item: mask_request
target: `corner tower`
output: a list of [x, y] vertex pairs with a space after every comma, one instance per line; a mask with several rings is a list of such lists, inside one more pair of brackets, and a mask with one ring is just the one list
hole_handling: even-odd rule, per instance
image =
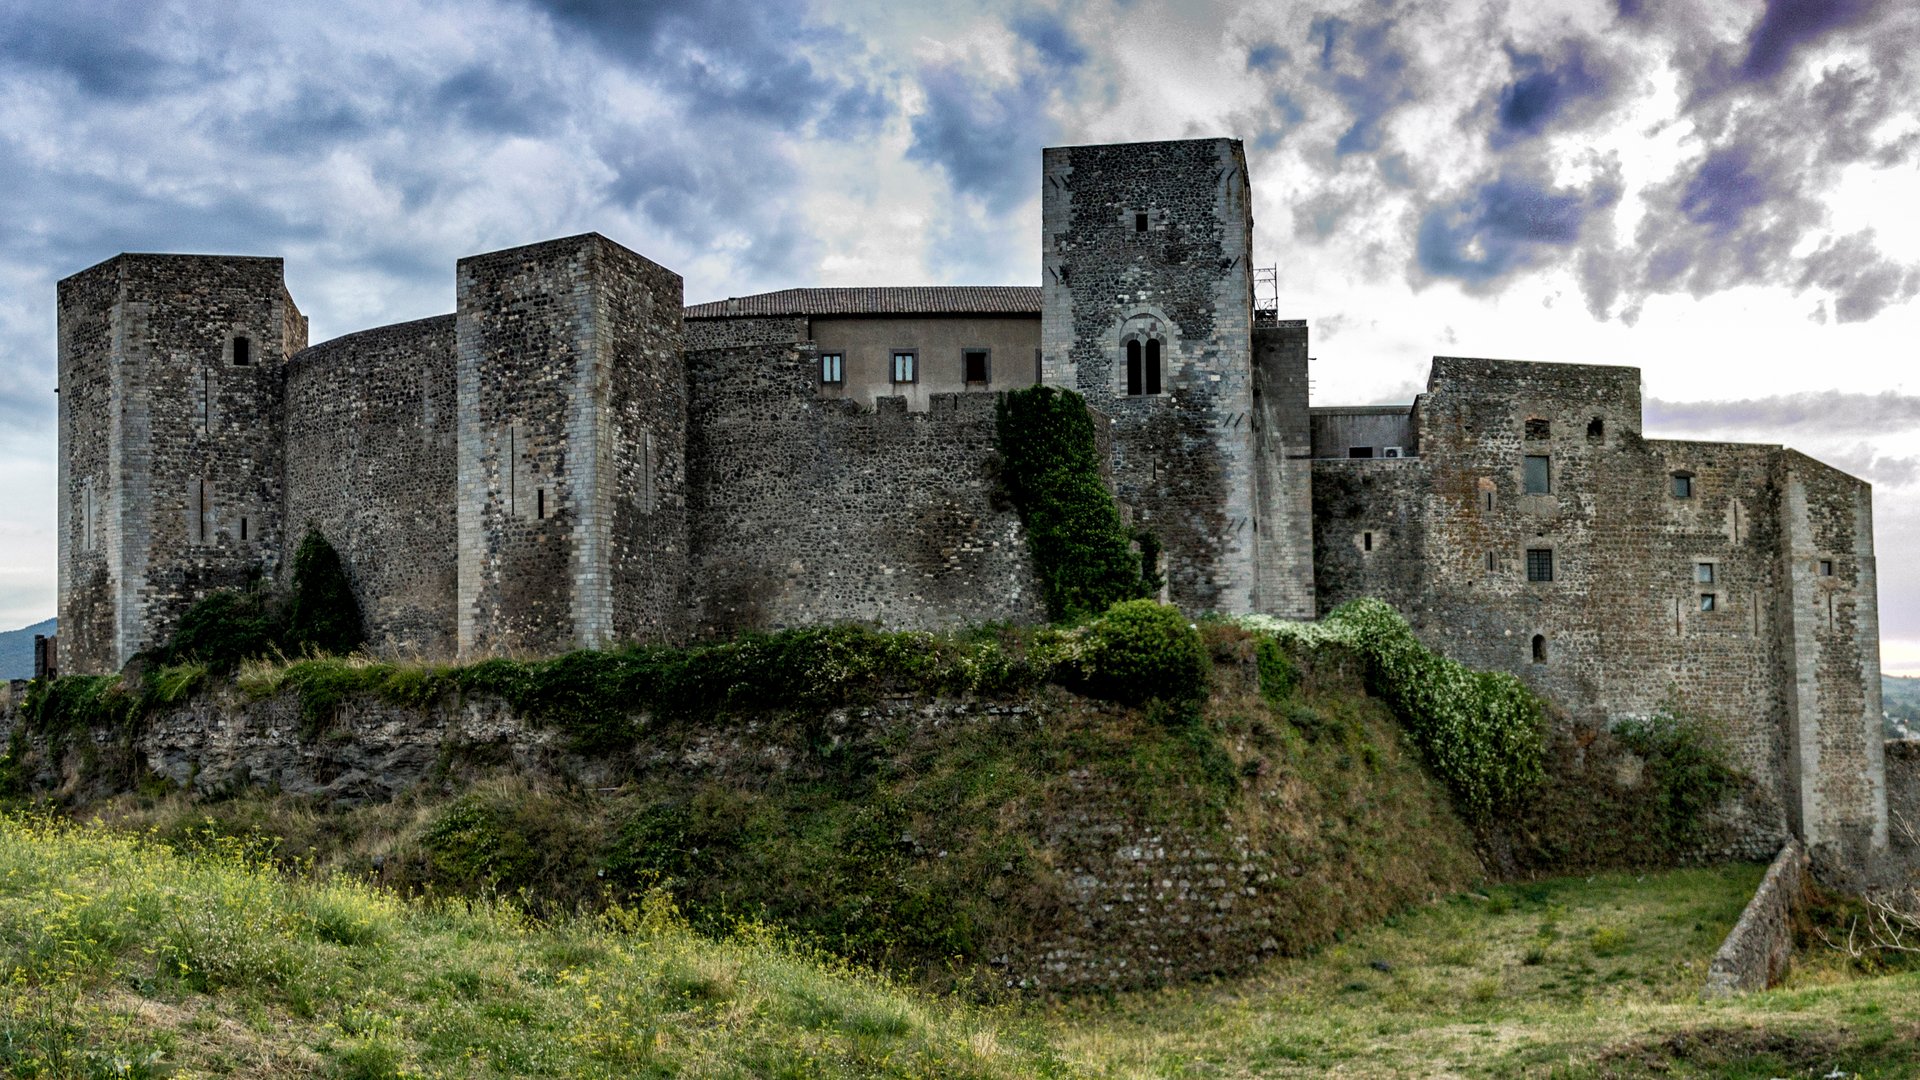
[[1249, 183], [1242, 144], [1236, 139], [1201, 140], [1047, 148], [1043, 158], [1043, 383], [1075, 390], [1112, 419], [1115, 487], [1135, 513], [1136, 524], [1156, 533], [1162, 544], [1170, 600], [1188, 610], [1258, 610], [1252, 339], [1253, 309]]
[[462, 656], [514, 651], [548, 654], [630, 640], [669, 640], [682, 633], [687, 531], [685, 485], [686, 371], [682, 353], [682, 283], [680, 277], [596, 233], [465, 258], [458, 263], [456, 312], [458, 643]]
[[60, 472], [58, 481], [59, 593], [62, 668], [73, 673], [112, 673], [143, 649], [166, 640], [180, 614], [205, 593], [275, 571], [283, 533], [281, 379], [286, 358], [306, 345], [307, 325], [285, 288], [280, 258], [123, 254], [58, 283]]

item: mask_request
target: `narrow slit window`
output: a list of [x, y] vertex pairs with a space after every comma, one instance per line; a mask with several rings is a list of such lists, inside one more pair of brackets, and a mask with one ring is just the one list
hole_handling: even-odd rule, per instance
[[1544, 635], [1537, 634], [1532, 637], [1531, 648], [1532, 662], [1536, 664], [1545, 664], [1547, 657], [1547, 647]]
[[963, 351], [963, 370], [964, 382], [971, 384], [985, 384], [989, 382], [989, 351], [985, 349], [968, 349]]
[[1550, 455], [1524, 455], [1524, 491], [1528, 494], [1551, 494], [1551, 478]]
[[844, 354], [837, 352], [821, 353], [820, 359], [821, 369], [820, 380], [823, 385], [844, 385]]
[[1161, 343], [1158, 339], [1149, 339], [1145, 346], [1145, 394], [1156, 395], [1161, 392], [1162, 372], [1161, 354], [1162, 350]]
[[536, 518], [544, 520], [546, 516], [546, 507], [545, 492], [544, 488], [539, 488], [536, 493]]
[[1489, 551], [1485, 554], [1485, 566], [1487, 571], [1492, 572], [1496, 570], [1497, 566], [1497, 558], [1495, 552]]
[[232, 341], [232, 354], [234, 366], [250, 366], [251, 362], [250, 340], [245, 337], [235, 337]]
[[239, 536], [240, 540], [245, 541], [249, 539], [249, 523], [247, 517], [243, 516], [239, 520]]
[[1363, 532], [1363, 550], [1370, 553], [1373, 549], [1373, 534], [1370, 532]]
[[917, 382], [917, 354], [909, 350], [897, 350], [892, 353], [891, 381], [896, 384], [905, 384]]
[[1128, 396], [1139, 396], [1143, 391], [1142, 365], [1143, 353], [1141, 342], [1136, 339], [1126, 342], [1126, 392]]
[[1495, 509], [1495, 493], [1491, 490], [1487, 490], [1483, 492], [1483, 506], [1486, 511], [1491, 511]]

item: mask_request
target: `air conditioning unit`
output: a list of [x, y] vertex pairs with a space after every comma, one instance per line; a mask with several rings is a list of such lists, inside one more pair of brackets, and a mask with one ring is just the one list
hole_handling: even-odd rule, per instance
[[1403, 455], [1401, 447], [1395, 446], [1388, 446], [1383, 448], [1383, 452], [1382, 456], [1386, 458], [1401, 458]]

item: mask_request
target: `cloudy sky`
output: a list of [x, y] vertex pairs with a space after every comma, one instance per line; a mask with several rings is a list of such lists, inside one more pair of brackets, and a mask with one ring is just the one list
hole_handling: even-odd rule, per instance
[[1920, 673], [1920, 383], [1909, 384], [1920, 345], [1920, 5], [1908, 0], [1357, 1], [1206, 5], [1135, 0], [967, 5], [861, 0], [817, 3], [702, 0], [333, 0], [325, 5], [8, 0], [0, 16], [0, 497], [0, 629], [38, 620], [54, 611], [54, 281], [122, 250], [280, 254], [316, 342], [354, 329], [451, 311], [454, 261], [462, 255], [594, 229], [684, 274], [689, 302], [805, 284], [1038, 283], [1038, 151], [1047, 144], [1229, 135], [1245, 139], [1256, 192], [1256, 262], [1278, 266], [1283, 314], [1312, 320], [1317, 405], [1411, 400], [1434, 353], [1641, 366], [1651, 435], [1787, 442], [1874, 482], [1886, 667]]

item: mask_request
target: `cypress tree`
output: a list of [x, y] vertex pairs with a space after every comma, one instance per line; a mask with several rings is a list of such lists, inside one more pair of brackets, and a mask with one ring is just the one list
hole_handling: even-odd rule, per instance
[[292, 584], [293, 591], [287, 617], [287, 646], [294, 655], [310, 651], [344, 655], [365, 642], [360, 610], [336, 550], [315, 526], [310, 526], [295, 555]]

